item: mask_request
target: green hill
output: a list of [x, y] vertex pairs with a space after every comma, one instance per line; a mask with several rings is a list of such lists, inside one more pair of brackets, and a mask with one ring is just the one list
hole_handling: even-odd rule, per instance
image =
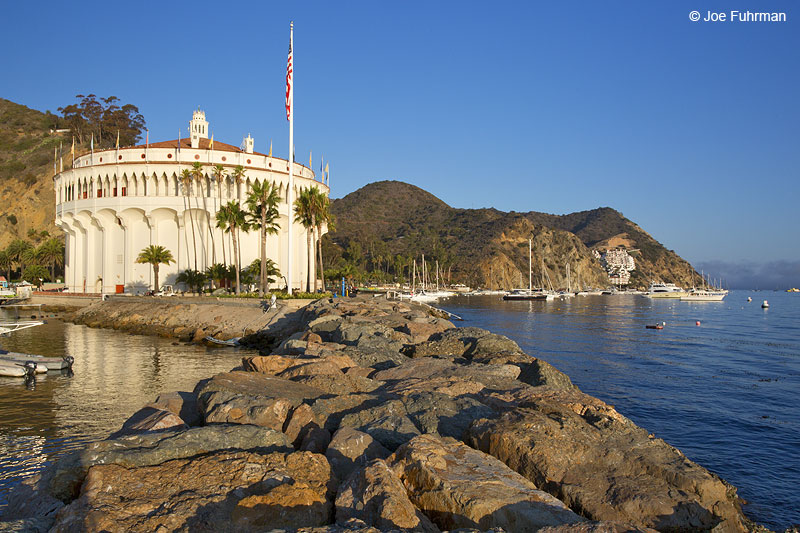
[[55, 198], [51, 179], [53, 170], [54, 150], [63, 142], [65, 153], [69, 151], [71, 139], [65, 139], [54, 131], [57, 118], [49, 113], [43, 113], [0, 98], [0, 249], [16, 238], [25, 238], [30, 229], [38, 231], [46, 230], [53, 235], [59, 233], [54, 223]]
[[548, 286], [548, 278], [554, 287], [567, 287], [566, 264], [570, 265], [572, 282], [597, 287], [608, 286], [608, 280], [598, 260], [593, 257], [591, 251], [622, 246], [632, 251], [638, 267], [633, 276], [633, 285], [646, 286], [651, 278], [691, 286], [691, 266], [673, 252], [666, 249], [638, 226], [609, 207], [563, 215], [554, 215], [536, 212], [508, 213], [493, 209], [455, 209], [419, 187], [396, 181], [384, 181], [370, 184], [332, 203], [331, 209], [336, 219], [336, 228], [326, 239], [326, 256], [330, 266], [340, 266], [349, 261], [367, 269], [395, 272], [405, 258], [418, 258], [424, 253], [427, 259], [438, 260], [441, 270], [448, 273], [452, 282], [461, 282], [475, 286], [509, 288], [527, 285], [528, 261], [528, 237], [533, 239], [533, 284]]

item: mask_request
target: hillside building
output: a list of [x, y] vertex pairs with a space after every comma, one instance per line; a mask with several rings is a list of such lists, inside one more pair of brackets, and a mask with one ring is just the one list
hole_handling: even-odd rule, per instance
[[[203, 270], [216, 263], [234, 264], [231, 236], [216, 227], [216, 214], [221, 205], [237, 199], [244, 209], [247, 195], [254, 183], [268, 181], [277, 185], [281, 199], [278, 235], [267, 236], [267, 256], [276, 263], [283, 276], [287, 275], [289, 249], [292, 254], [292, 289], [306, 288], [308, 253], [306, 229], [296, 222], [292, 229], [292, 243], [289, 247], [288, 160], [254, 151], [254, 139], [248, 134], [240, 147], [209, 139], [209, 124], [203, 111], [196, 110], [190, 122], [188, 138], [99, 151], [77, 157], [72, 168], [55, 174], [56, 224], [66, 233], [65, 283], [71, 292], [98, 293], [142, 293], [153, 286], [153, 274], [151, 265], [136, 263], [137, 255], [148, 245], [160, 245], [171, 251], [176, 263], [160, 266], [159, 283], [173, 284], [178, 273], [187, 269]], [[318, 179], [310, 168], [294, 162], [294, 201], [302, 190], [314, 186], [327, 195], [329, 186]], [[255, 230], [240, 233], [241, 267], [245, 267], [260, 256], [260, 234]], [[185, 185], [181, 182], [181, 172], [197, 162], [203, 165], [203, 178]], [[244, 179], [238, 184], [230, 175], [238, 164], [245, 169]], [[219, 184], [214, 175], [214, 165], [223, 165], [226, 176]], [[275, 285], [283, 287], [286, 281], [280, 280]]]
[[630, 272], [634, 271], [636, 267], [634, 258], [623, 248], [608, 249], [602, 254], [596, 250], [593, 251], [593, 255], [600, 260], [607, 273], [612, 284], [619, 286], [628, 285], [630, 281]]

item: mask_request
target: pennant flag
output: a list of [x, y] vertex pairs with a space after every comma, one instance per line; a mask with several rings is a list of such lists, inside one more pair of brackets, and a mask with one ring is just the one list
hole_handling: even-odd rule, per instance
[[270, 144], [269, 152], [268, 156], [271, 157], [273, 152], [272, 140], [271, 139]]
[[291, 40], [290, 41], [288, 56], [286, 79], [286, 101], [285, 105], [286, 109], [287, 120], [291, 120], [292, 108], [292, 92], [291, 90], [292, 86], [293, 64], [293, 56]]
[[63, 172], [63, 144], [60, 140], [58, 154], [59, 152], [59, 160], [60, 172]]
[[310, 151], [309, 156], [309, 169], [313, 168], [312, 167], [312, 151]]
[[118, 129], [118, 131], [116, 143], [116, 149], [119, 150], [120, 144], [120, 134]]
[[93, 156], [93, 134], [92, 132], [90, 144], [90, 149]]
[[213, 150], [214, 138], [213, 133], [209, 144], [209, 148], [212, 150]]
[[71, 150], [72, 158], [72, 165], [74, 169], [75, 161], [75, 138], [73, 134], [72, 141], [72, 146]]
[[180, 152], [181, 142], [181, 132], [179, 128], [178, 144], [177, 147], [177, 151]]
[[330, 164], [326, 163], [323, 177], [323, 180], [326, 174], [327, 176], [327, 183], [329, 186], [329, 165]]

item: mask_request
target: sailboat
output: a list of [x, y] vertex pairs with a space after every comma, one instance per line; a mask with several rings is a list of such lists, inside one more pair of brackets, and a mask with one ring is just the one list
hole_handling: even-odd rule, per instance
[[529, 239], [529, 285], [528, 289], [515, 289], [502, 297], [503, 300], [510, 301], [552, 300], [554, 296], [541, 289], [534, 290], [532, 286], [532, 239]]

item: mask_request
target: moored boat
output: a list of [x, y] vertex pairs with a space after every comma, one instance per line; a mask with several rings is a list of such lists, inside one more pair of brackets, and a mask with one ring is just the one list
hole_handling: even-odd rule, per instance
[[649, 286], [648, 292], [644, 295], [650, 298], [680, 298], [687, 293], [681, 288], [672, 283], [654, 283]]
[[507, 294], [503, 295], [502, 299], [508, 301], [513, 301], [517, 300], [522, 301], [527, 301], [538, 300], [542, 301], [554, 299], [554, 296], [541, 289], [515, 289]]
[[41, 373], [50, 370], [62, 370], [71, 368], [75, 359], [71, 356], [57, 357], [46, 357], [41, 355], [12, 352], [5, 352], [0, 349], [0, 363], [15, 364], [23, 363], [30, 361], [36, 363], [38, 369], [40, 367], [44, 369], [36, 373]]
[[680, 296], [680, 301], [722, 301], [729, 291], [725, 290], [704, 289], [693, 289]]

